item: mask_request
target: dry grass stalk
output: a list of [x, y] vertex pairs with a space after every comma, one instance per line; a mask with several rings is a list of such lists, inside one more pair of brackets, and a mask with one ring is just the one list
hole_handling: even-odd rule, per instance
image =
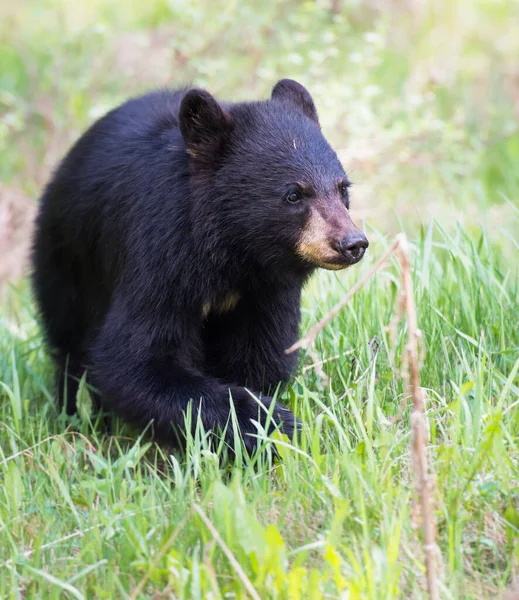
[[424, 391], [420, 385], [420, 360], [418, 342], [420, 334], [417, 324], [411, 273], [409, 245], [405, 235], [401, 232], [395, 238], [386, 251], [367, 273], [350, 289], [342, 300], [302, 338], [287, 350], [286, 354], [301, 348], [311, 346], [319, 332], [340, 312], [358, 290], [362, 288], [386, 263], [394, 253], [398, 258], [401, 266], [402, 287], [401, 302], [402, 315], [397, 317], [405, 317], [407, 324], [407, 340], [403, 362], [408, 367], [405, 369], [407, 386], [407, 397], [411, 397], [413, 402], [413, 410], [411, 415], [412, 441], [411, 449], [415, 486], [414, 505], [421, 510], [413, 512], [414, 526], [422, 525], [425, 562], [428, 594], [431, 600], [438, 600], [439, 596], [436, 559], [440, 553], [435, 541], [436, 526], [431, 499], [431, 490], [433, 479], [428, 473], [427, 448], [428, 439]]
[[436, 531], [436, 526], [430, 494], [432, 480], [428, 473], [427, 448], [428, 441], [425, 399], [423, 390], [420, 386], [420, 378], [418, 344], [419, 330], [418, 331], [411, 274], [409, 246], [405, 235], [399, 233], [397, 251], [401, 265], [405, 312], [407, 323], [407, 342], [405, 350], [407, 354], [408, 372], [407, 382], [408, 392], [413, 400], [413, 410], [411, 415], [412, 437], [412, 457], [415, 479], [415, 503], [420, 504], [424, 542], [424, 550], [428, 592], [431, 599], [435, 600], [439, 599], [436, 558], [439, 552], [435, 539]]

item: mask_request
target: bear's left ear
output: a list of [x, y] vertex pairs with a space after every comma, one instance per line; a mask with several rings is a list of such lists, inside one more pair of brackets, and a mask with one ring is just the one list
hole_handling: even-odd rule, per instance
[[310, 94], [306, 88], [294, 80], [288, 79], [281, 79], [274, 87], [272, 93], [272, 99], [277, 99], [292, 103], [306, 115], [318, 124], [319, 124], [318, 116], [314, 102]]
[[232, 128], [232, 119], [229, 113], [223, 109], [213, 96], [204, 90], [198, 89], [190, 89], [182, 99], [179, 111], [179, 128], [191, 156], [196, 159], [206, 162], [217, 159], [219, 154], [228, 138]]

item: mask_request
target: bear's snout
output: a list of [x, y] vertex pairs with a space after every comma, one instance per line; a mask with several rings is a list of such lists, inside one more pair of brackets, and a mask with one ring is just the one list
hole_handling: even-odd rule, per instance
[[337, 249], [344, 257], [350, 266], [357, 263], [363, 258], [365, 252], [369, 245], [369, 242], [363, 232], [359, 230], [347, 233], [344, 238], [337, 244]]

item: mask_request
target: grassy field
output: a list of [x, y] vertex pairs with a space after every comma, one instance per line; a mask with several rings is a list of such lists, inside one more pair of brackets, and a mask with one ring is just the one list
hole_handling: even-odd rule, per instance
[[[52, 366], [42, 344], [24, 266], [35, 203], [42, 184], [65, 149], [93, 119], [129, 95], [153, 87], [193, 81], [224, 97], [243, 99], [265, 96], [280, 76], [296, 77], [313, 92], [326, 136], [336, 145], [353, 180], [354, 215], [366, 228], [371, 243], [367, 259], [346, 273], [319, 273], [305, 291], [302, 333], [324, 315], [383, 252], [397, 231], [405, 231], [411, 241], [418, 322], [423, 335], [422, 383], [427, 393], [431, 468], [435, 476], [433, 495], [438, 530], [441, 598], [498, 599], [514, 580], [519, 566], [519, 133], [519, 3], [502, 1], [414, 2], [343, 2], [342, 13], [335, 15], [326, 2], [166, 2], [130, 3], [31, 0], [0, 5], [0, 332], [0, 598], [136, 598], [417, 599], [426, 597], [421, 535], [411, 526], [410, 409], [403, 382], [405, 326], [390, 328], [398, 300], [399, 270], [395, 260], [376, 276], [317, 338], [315, 352], [329, 381], [323, 383], [309, 355], [303, 355], [299, 371], [283, 399], [306, 424], [302, 441], [295, 447], [286, 440], [264, 441], [266, 452], [241, 466], [224, 465], [197, 438], [184, 459], [151, 444], [118, 420], [110, 437], [98, 421], [91, 425], [85, 396], [81, 418], [59, 415], [53, 397]], [[276, 443], [284, 461], [273, 461], [271, 444]]]

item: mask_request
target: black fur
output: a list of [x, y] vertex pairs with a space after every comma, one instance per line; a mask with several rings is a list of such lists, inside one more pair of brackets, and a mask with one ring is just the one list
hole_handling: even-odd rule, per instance
[[[202, 90], [161, 91], [128, 101], [99, 120], [75, 144], [57, 170], [42, 196], [33, 251], [35, 293], [48, 340], [63, 371], [68, 363], [67, 413], [75, 412], [75, 381], [86, 367], [89, 381], [99, 390], [104, 403], [128, 421], [144, 426], [153, 420], [153, 430], [159, 439], [174, 442], [181, 429], [190, 398], [197, 410], [201, 399], [201, 420], [208, 430], [224, 429], [228, 424], [231, 393], [246, 448], [254, 448], [256, 428], [250, 419], [258, 420], [258, 405], [243, 386], [256, 393], [270, 391], [291, 376], [298, 357], [283, 353], [298, 337], [301, 288], [314, 268], [294, 251], [308, 212], [294, 209], [284, 199], [293, 182], [309, 181], [317, 192], [327, 190], [345, 174], [335, 154], [321, 134], [313, 101], [303, 86], [286, 80], [277, 84], [270, 101], [224, 105]], [[277, 404], [273, 418], [291, 436], [297, 422], [291, 412]], [[221, 309], [229, 297], [239, 298], [235, 306]], [[231, 442], [234, 433], [228, 429], [227, 438]], [[263, 397], [266, 407], [271, 398]]]

